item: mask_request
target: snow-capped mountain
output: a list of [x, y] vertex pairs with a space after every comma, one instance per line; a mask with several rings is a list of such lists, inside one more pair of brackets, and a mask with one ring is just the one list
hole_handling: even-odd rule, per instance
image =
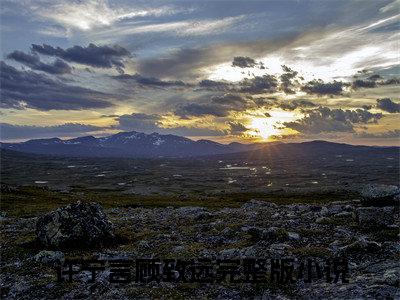
[[226, 145], [207, 140], [194, 141], [184, 137], [173, 135], [162, 135], [157, 133], [147, 134], [133, 131], [131, 132], [122, 132], [109, 136], [97, 138], [92, 136], [88, 136], [65, 140], [57, 138], [43, 139], [37, 139], [19, 143], [2, 143], [1, 147], [5, 149], [40, 154], [47, 154], [69, 156], [93, 157], [182, 157], [230, 153], [249, 150], [259, 148], [261, 145], [248, 145], [237, 143]]

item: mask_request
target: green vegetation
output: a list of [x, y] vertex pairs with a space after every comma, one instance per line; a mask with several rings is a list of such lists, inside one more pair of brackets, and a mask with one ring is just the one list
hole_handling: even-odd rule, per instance
[[30, 217], [39, 215], [76, 201], [89, 202], [97, 202], [101, 204], [106, 208], [119, 207], [165, 207], [200, 206], [212, 209], [220, 209], [226, 207], [239, 207], [251, 199], [263, 200], [282, 205], [296, 203], [319, 204], [328, 203], [333, 201], [351, 199], [357, 196], [355, 194], [342, 192], [334, 193], [330, 192], [312, 193], [254, 193], [248, 192], [224, 194], [209, 196], [189, 195], [185, 197], [166, 195], [145, 195], [123, 194], [116, 192], [97, 192], [80, 190], [67, 193], [53, 191], [46, 188], [30, 186], [26, 186], [13, 190], [3, 191], [1, 195], [0, 209], [9, 216], [16, 217]]
[[314, 246], [310, 246], [308, 247], [302, 247], [294, 249], [292, 252], [295, 256], [306, 258], [315, 257], [326, 258], [332, 255], [332, 252], [328, 249], [324, 247]]

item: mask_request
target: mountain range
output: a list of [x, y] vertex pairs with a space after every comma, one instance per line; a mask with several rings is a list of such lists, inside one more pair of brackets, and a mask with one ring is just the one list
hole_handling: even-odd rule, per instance
[[190, 157], [212, 155], [226, 155], [251, 152], [255, 156], [273, 155], [278, 156], [284, 152], [286, 156], [317, 155], [331, 153], [337, 153], [354, 152], [358, 154], [376, 152], [375, 154], [391, 152], [395, 155], [399, 152], [399, 147], [379, 147], [357, 146], [320, 141], [316, 141], [299, 143], [273, 143], [245, 144], [237, 143], [223, 144], [208, 140], [202, 140], [194, 141], [184, 137], [173, 135], [164, 135], [156, 133], [148, 134], [133, 131], [131, 132], [122, 132], [109, 136], [97, 138], [93, 136], [89, 136], [81, 137], [65, 140], [59, 138], [39, 139], [35, 139], [18, 143], [0, 143], [0, 147], [4, 149], [28, 153], [54, 155], [76, 157], [120, 157], [143, 158], [170, 157]]
[[157, 133], [147, 134], [134, 131], [129, 132], [122, 132], [109, 136], [97, 138], [93, 136], [87, 136], [64, 140], [59, 138], [39, 139], [35, 139], [17, 143], [1, 143], [0, 148], [5, 149], [29, 153], [81, 157], [184, 157], [241, 152], [259, 148], [263, 144], [248, 144], [232, 143], [227, 145], [207, 140], [202, 140], [194, 141], [184, 137], [173, 135], [162, 135]]

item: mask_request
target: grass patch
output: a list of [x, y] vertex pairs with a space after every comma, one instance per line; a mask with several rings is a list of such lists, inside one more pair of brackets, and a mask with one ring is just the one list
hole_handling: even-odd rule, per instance
[[329, 218], [325, 218], [319, 223], [323, 225], [344, 226], [351, 226], [356, 224], [356, 222], [350, 217], [342, 217], [334, 216]]
[[324, 247], [314, 246], [310, 246], [312, 247], [302, 247], [292, 250], [293, 255], [303, 258], [317, 257], [320, 258], [327, 258], [331, 256], [332, 252], [328, 249]]
[[62, 193], [39, 187], [28, 186], [26, 187], [21, 187], [16, 190], [8, 191], [2, 193], [0, 208], [7, 216], [16, 217], [31, 217], [40, 215], [60, 207], [77, 201], [88, 202], [99, 202], [104, 208], [123, 207], [144, 207], [148, 208], [163, 207], [201, 206], [211, 209], [220, 209], [226, 207], [240, 207], [245, 203], [252, 199], [263, 200], [283, 205], [296, 203], [313, 204], [317, 204], [328, 203], [339, 199], [344, 200], [353, 199], [355, 195], [346, 192], [330, 193], [332, 192], [320, 193], [254, 193], [250, 192], [246, 193], [238, 193], [220, 194], [206, 197], [193, 194], [183, 198], [178, 196], [156, 195], [126, 195], [116, 192], [104, 192], [83, 191], [72, 193]]

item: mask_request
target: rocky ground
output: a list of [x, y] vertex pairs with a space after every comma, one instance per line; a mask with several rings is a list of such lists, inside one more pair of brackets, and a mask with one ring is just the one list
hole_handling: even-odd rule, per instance
[[[121, 207], [102, 210], [99, 205], [76, 204], [41, 217], [23, 218], [2, 216], [1, 221], [2, 247], [1, 274], [2, 299], [38, 299], [51, 298], [74, 299], [96, 298], [103, 299], [156, 298], [209, 299], [244, 299], [333, 298], [342, 299], [365, 298], [400, 298], [399, 280], [400, 264], [398, 187], [367, 187], [360, 199], [333, 202], [328, 204], [304, 204], [278, 205], [268, 201], [252, 200], [237, 208], [209, 209], [202, 207], [159, 208]], [[212, 284], [158, 282], [118, 284], [108, 282], [109, 269], [99, 273], [94, 283], [89, 283], [90, 273], [81, 271], [72, 282], [58, 283], [54, 266], [69, 258], [102, 259], [171, 258], [188, 259], [192, 258], [229, 259], [262, 258], [295, 258], [301, 261], [311, 258], [319, 262], [338, 256], [347, 258], [349, 262], [348, 283], [327, 283], [324, 278], [315, 278], [311, 284], [298, 279], [293, 283], [281, 284], [268, 281], [262, 284], [221, 282]]]

